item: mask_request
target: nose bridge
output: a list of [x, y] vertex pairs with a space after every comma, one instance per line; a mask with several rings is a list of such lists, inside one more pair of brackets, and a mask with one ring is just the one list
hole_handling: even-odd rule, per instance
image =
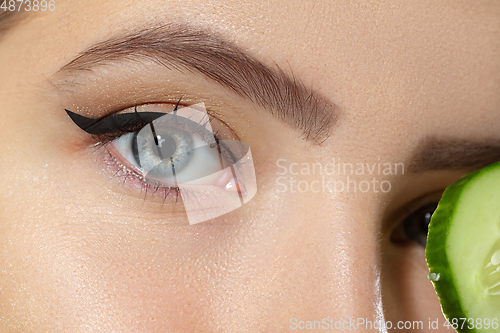
[[[383, 332], [384, 321], [380, 283], [381, 252], [380, 243], [379, 199], [389, 188], [380, 189], [382, 176], [357, 174], [351, 170], [355, 164], [351, 163], [343, 171], [343, 164], [329, 160], [312, 165], [306, 162], [293, 164], [284, 159], [279, 162], [282, 188], [288, 190], [289, 198], [283, 205], [284, 218], [279, 226], [287, 231], [287, 237], [280, 239], [279, 243], [284, 245], [285, 251], [279, 254], [286, 259], [279, 262], [283, 272], [280, 278], [292, 284], [288, 286], [287, 294], [291, 289], [307, 290], [307, 304], [300, 306], [294, 306], [291, 311], [301, 318], [314, 318], [325, 319], [325, 327], [332, 331]], [[297, 209], [306, 203], [306, 209]], [[374, 175], [379, 170], [373, 170]]]
[[[332, 307], [336, 308], [335, 314], [338, 319], [334, 321], [335, 331], [342, 324], [340, 331], [353, 331], [353, 326], [356, 332], [384, 332], [384, 321], [380, 275], [380, 249], [379, 234], [376, 221], [372, 221], [374, 216], [366, 206], [367, 202], [362, 198], [356, 198], [341, 211], [337, 211], [336, 217], [329, 223], [330, 233], [330, 238], [324, 241], [328, 244], [330, 261], [329, 265], [330, 273], [335, 284], [333, 288], [335, 296], [332, 300]], [[344, 328], [349, 322], [349, 328]]]
[[[302, 240], [300, 246], [292, 245], [287, 248], [274, 263], [274, 270], [279, 272], [275, 279], [265, 282], [272, 291], [280, 290], [279, 295], [275, 295], [265, 308], [264, 313], [271, 313], [278, 308], [282, 314], [282, 318], [278, 319], [269, 318], [270, 322], [283, 324], [283, 331], [292, 331], [297, 330], [335, 332], [385, 332], [381, 298], [378, 239], [363, 227], [355, 224], [353, 218], [339, 215], [327, 222], [315, 220], [316, 224], [322, 223], [324, 227], [307, 230], [307, 223], [298, 225], [296, 232], [289, 235], [290, 238]], [[301, 235], [296, 234], [301, 229]]]

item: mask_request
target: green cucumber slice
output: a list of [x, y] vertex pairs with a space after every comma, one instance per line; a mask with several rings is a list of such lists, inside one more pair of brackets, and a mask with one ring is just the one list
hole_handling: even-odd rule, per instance
[[500, 332], [499, 322], [500, 316], [500, 161], [478, 171], [473, 172], [466, 175], [446, 189], [431, 219], [426, 248], [426, 259], [430, 271], [429, 278], [433, 283], [441, 303], [442, 311], [451, 323], [458, 323], [454, 328], [459, 332]]

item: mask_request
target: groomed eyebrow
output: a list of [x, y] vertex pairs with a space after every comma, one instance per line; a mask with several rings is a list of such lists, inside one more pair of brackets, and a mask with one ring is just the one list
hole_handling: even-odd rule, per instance
[[287, 74], [277, 66], [273, 68], [267, 66], [228, 41], [213, 33], [184, 25], [168, 24], [157, 27], [148, 28], [113, 38], [91, 47], [61, 69], [60, 73], [90, 70], [99, 65], [124, 59], [147, 59], [152, 60], [170, 69], [186, 70], [200, 73], [240, 96], [254, 102], [278, 118], [300, 130], [305, 139], [319, 144], [328, 138], [330, 130], [338, 116], [339, 108], [333, 103], [311, 89], [307, 88], [296, 76]]
[[500, 143], [497, 139], [490, 142], [476, 142], [465, 140], [434, 138], [427, 138], [418, 145], [408, 168], [411, 173], [420, 173], [437, 170], [469, 170], [481, 168], [493, 163], [500, 161]]

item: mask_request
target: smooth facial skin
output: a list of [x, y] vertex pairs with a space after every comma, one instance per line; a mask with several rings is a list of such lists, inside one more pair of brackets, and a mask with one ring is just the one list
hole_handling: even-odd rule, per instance
[[[413, 210], [439, 199], [440, 191], [464, 174], [500, 158], [500, 1], [218, 1], [56, 1], [56, 10], [27, 14], [0, 37], [0, 142], [0, 332], [292, 332], [291, 317], [298, 321], [357, 320], [424, 321], [439, 319], [440, 330], [445, 331], [438, 299], [428, 278], [423, 246], [401, 237], [401, 223]], [[116, 164], [110, 163], [106, 148], [95, 149], [95, 140], [76, 126], [65, 113], [65, 108], [94, 119], [136, 105], [159, 103], [169, 109], [181, 98], [184, 105], [204, 102], [211, 113], [251, 147], [258, 184], [257, 194], [248, 204], [217, 219], [190, 226], [169, 196], [164, 203], [160, 193], [144, 197], [134, 181], [115, 176]], [[330, 112], [331, 120], [327, 135], [307, 139], [303, 129], [268, 112], [273, 107], [265, 107], [196, 70], [163, 65], [142, 54], [98, 64], [87, 70], [64, 67], [93, 46], [146, 28], [175, 25], [187, 26], [223, 40], [273, 71], [293, 78], [320, 100], [318, 110]], [[390, 182], [390, 191], [285, 190], [277, 179], [282, 176], [310, 184], [323, 178], [318, 174], [289, 174], [293, 162], [292, 172], [301, 171], [301, 163], [331, 163], [333, 158], [340, 163], [404, 163], [404, 174], [348, 174], [356, 181]], [[298, 109], [313, 117], [305, 99], [299, 99]], [[335, 173], [326, 180], [346, 182], [347, 175]], [[229, 66], [215, 56], [211, 66]], [[292, 109], [285, 104], [280, 111]]]

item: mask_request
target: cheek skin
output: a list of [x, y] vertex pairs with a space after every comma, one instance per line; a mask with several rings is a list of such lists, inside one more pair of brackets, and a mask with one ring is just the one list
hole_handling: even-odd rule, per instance
[[[284, 229], [279, 233], [263, 225], [267, 221], [272, 224], [268, 215], [263, 215], [257, 225], [245, 225], [241, 229], [228, 231], [227, 225], [220, 228], [220, 237], [207, 238], [201, 225], [191, 231], [166, 229], [162, 226], [150, 226], [110, 224], [87, 218], [81, 223], [66, 214], [59, 217], [73, 221], [69, 224], [54, 220], [31, 224], [21, 215], [16, 218], [21, 224], [2, 235], [13, 244], [4, 248], [11, 262], [20, 263], [8, 271], [9, 279], [1, 282], [12, 291], [15, 299], [32, 301], [17, 306], [18, 313], [11, 314], [14, 323], [29, 323], [31, 330], [40, 327], [89, 328], [125, 329], [138, 325], [145, 331], [162, 327], [178, 331], [192, 330], [209, 332], [216, 331], [214, 321], [227, 331], [237, 331], [245, 327], [261, 330], [270, 325], [287, 326], [290, 317], [313, 318], [326, 316], [359, 313], [370, 315], [369, 304], [350, 302], [371, 292], [370, 287], [360, 288], [357, 284], [367, 276], [372, 258], [366, 257], [367, 249], [360, 249], [344, 232], [350, 228], [337, 219], [335, 228], [311, 228], [306, 216], [295, 216], [296, 227]], [[282, 225], [290, 223], [293, 217], [283, 213]], [[36, 316], [23, 319], [23, 310]], [[240, 321], [233, 322], [235, 312]]]
[[[447, 328], [442, 325], [446, 320], [441, 311], [440, 304], [432, 284], [426, 277], [428, 274], [428, 268], [425, 259], [425, 252], [423, 247], [417, 244], [407, 245], [403, 247], [395, 245], [387, 241], [383, 246], [384, 251], [387, 255], [383, 258], [382, 271], [382, 278], [383, 284], [382, 288], [386, 314], [387, 319], [397, 322], [395, 320], [412, 321], [421, 321], [428, 326], [429, 320], [434, 321], [438, 319], [439, 325], [439, 329], [434, 329], [435, 332], [450, 332]], [[399, 307], [398, 304], [411, 304], [412, 306]]]

